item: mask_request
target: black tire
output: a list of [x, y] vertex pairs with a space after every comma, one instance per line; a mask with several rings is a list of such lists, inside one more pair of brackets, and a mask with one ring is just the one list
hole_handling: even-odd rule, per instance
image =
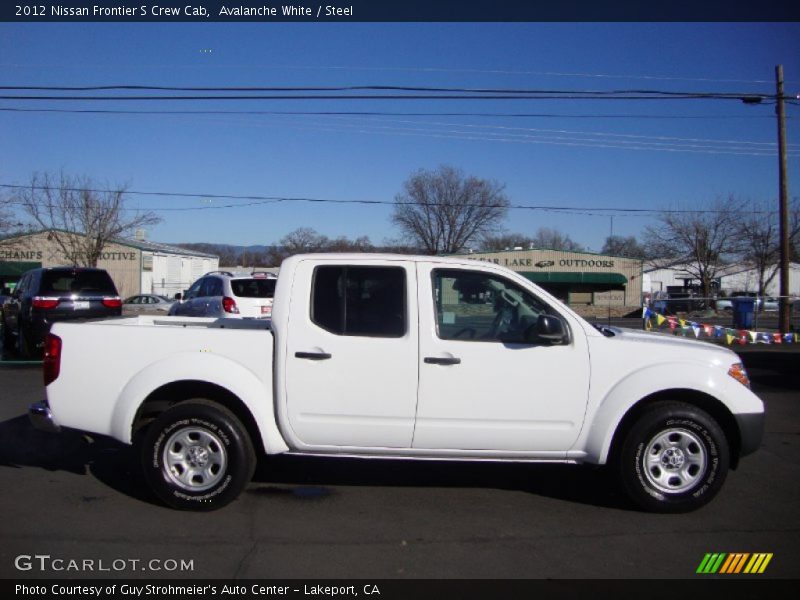
[[619, 475], [623, 489], [636, 504], [647, 511], [673, 513], [695, 510], [712, 500], [723, 484], [729, 468], [729, 448], [726, 437], [717, 422], [708, 414], [695, 406], [680, 402], [660, 402], [649, 407], [639, 418], [627, 434], [617, 457]]
[[252, 478], [256, 464], [255, 452], [248, 433], [237, 417], [229, 410], [211, 401], [203, 399], [194, 399], [178, 404], [161, 414], [145, 431], [140, 443], [141, 456], [145, 479], [158, 497], [169, 506], [182, 510], [209, 511], [222, 508], [237, 498]]

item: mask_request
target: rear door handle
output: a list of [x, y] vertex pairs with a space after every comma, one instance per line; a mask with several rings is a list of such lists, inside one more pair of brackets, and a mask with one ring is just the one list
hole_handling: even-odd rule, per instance
[[332, 356], [330, 353], [316, 352], [296, 352], [295, 357], [303, 359], [316, 360], [326, 360], [332, 358]]
[[423, 361], [427, 364], [448, 365], [453, 365], [461, 363], [461, 359], [453, 357], [425, 357]]

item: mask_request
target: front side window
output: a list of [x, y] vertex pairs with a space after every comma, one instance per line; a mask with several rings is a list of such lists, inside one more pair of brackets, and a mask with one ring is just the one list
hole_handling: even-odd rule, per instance
[[199, 296], [200, 289], [206, 279], [200, 279], [195, 282], [186, 292], [186, 299], [195, 298]]
[[327, 331], [340, 335], [379, 337], [402, 337], [406, 331], [406, 271], [399, 267], [372, 267], [320, 266], [315, 269], [312, 291], [311, 316], [313, 322]]
[[432, 275], [437, 322], [438, 337], [447, 340], [480, 341], [511, 343], [531, 343], [529, 329], [535, 326], [540, 315], [554, 314], [550, 307], [519, 286], [503, 278], [482, 272], [454, 270], [435, 270]]

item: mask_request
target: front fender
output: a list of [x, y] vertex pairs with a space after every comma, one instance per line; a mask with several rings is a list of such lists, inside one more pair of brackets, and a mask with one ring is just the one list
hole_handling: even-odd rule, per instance
[[763, 413], [763, 402], [747, 388], [732, 378], [722, 369], [691, 362], [670, 362], [643, 368], [629, 374], [600, 395], [599, 399], [590, 405], [590, 410], [587, 414], [588, 429], [579, 438], [576, 448], [584, 450], [586, 463], [604, 464], [607, 460], [613, 438], [624, 416], [635, 406], [652, 395], [673, 390], [689, 390], [701, 393], [717, 400], [733, 415], [745, 413]]
[[139, 408], [151, 393], [167, 384], [183, 381], [202, 381], [214, 384], [229, 391], [241, 400], [252, 415], [258, 427], [265, 450], [270, 454], [285, 452], [289, 449], [279, 431], [275, 419], [272, 391], [273, 387], [271, 371], [267, 370], [265, 379], [260, 379], [251, 371], [231, 359], [216, 354], [200, 354], [192, 352], [176, 354], [147, 366], [130, 379], [123, 389], [113, 410], [111, 421], [112, 436], [126, 443], [132, 443], [132, 426]]

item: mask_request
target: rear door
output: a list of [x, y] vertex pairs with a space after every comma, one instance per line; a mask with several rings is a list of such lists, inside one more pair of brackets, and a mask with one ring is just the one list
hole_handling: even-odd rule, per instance
[[294, 280], [300, 289], [308, 290], [308, 282], [312, 282], [310, 292], [292, 294], [286, 342], [284, 409], [296, 444], [308, 448], [354, 447], [359, 448], [407, 448], [411, 446], [417, 398], [417, 367], [418, 341], [416, 295], [416, 271], [413, 263], [400, 260], [389, 263], [384, 260], [359, 262], [359, 266], [307, 260], [300, 262], [294, 272]]

